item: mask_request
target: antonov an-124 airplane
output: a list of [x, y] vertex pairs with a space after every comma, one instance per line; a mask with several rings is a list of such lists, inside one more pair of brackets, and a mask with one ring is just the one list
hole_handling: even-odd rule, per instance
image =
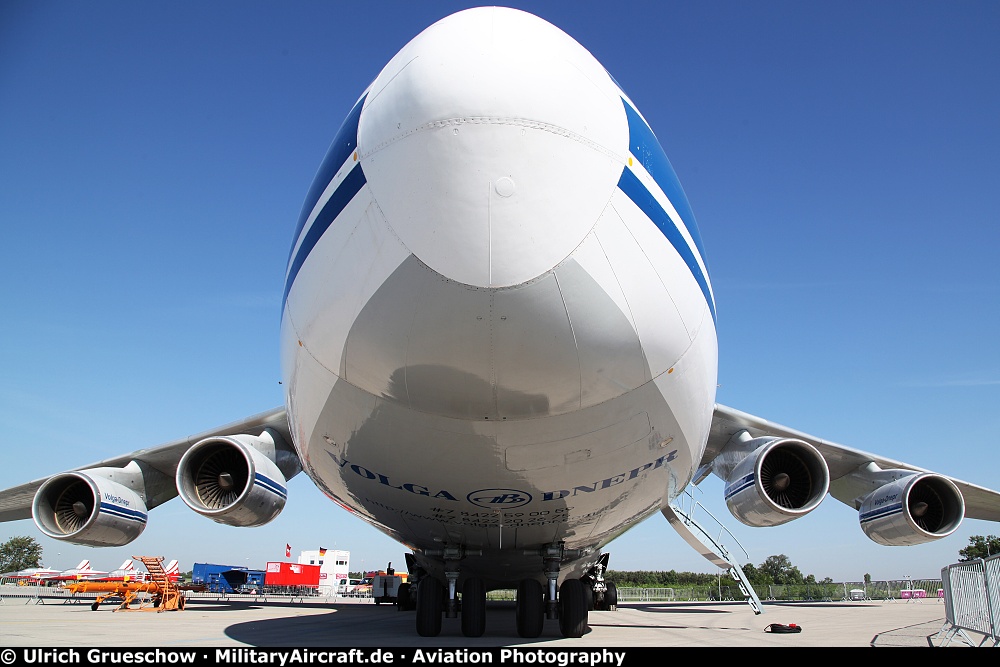
[[484, 634], [487, 590], [516, 587], [516, 627], [521, 637], [538, 637], [546, 619], [557, 619], [563, 636], [578, 637], [587, 630], [588, 612], [615, 609], [618, 591], [602, 577], [610, 560], [601, 549], [636, 523], [661, 512], [703, 555], [728, 568], [725, 552], [701, 537], [676, 505], [686, 488], [713, 473], [724, 480], [727, 505], [739, 522], [771, 527], [805, 516], [829, 494], [855, 510], [866, 536], [883, 545], [917, 545], [953, 534], [964, 517], [1000, 521], [1000, 493], [952, 478], [846, 447], [716, 404], [717, 366], [716, 307], [702, 240], [686, 197], [650, 126], [625, 92], [590, 52], [560, 30], [527, 12], [479, 7], [448, 16], [423, 31], [392, 58], [347, 114], [309, 190], [293, 237], [283, 289], [280, 342], [285, 406], [190, 438], [104, 460], [0, 493], [0, 520], [32, 518], [44, 535], [92, 546], [124, 546], [144, 531], [148, 511], [177, 496], [195, 511], [222, 524], [251, 527], [271, 521], [286, 504], [286, 481], [303, 470], [330, 499], [404, 544], [411, 577], [397, 604], [415, 611], [417, 633], [438, 636], [444, 616], [459, 617], [466, 637]]

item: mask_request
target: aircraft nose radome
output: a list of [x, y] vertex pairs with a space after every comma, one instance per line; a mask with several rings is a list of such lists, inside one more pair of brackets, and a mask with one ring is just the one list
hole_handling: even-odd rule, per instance
[[620, 177], [628, 147], [627, 121], [618, 89], [602, 66], [577, 42], [547, 22], [520, 11], [501, 8], [477, 8], [452, 15], [426, 29], [399, 52], [372, 83], [359, 122], [358, 151], [370, 191], [396, 236], [421, 262], [450, 279], [475, 286], [498, 287], [520, 284], [544, 273], [566, 258], [588, 235], [606, 207]]

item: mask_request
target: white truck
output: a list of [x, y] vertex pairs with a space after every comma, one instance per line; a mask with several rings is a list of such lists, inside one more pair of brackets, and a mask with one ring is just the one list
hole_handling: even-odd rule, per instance
[[367, 590], [367, 579], [346, 578], [340, 580], [336, 590], [336, 595], [349, 597], [361, 595], [362, 590]]
[[[400, 587], [406, 583], [407, 575], [396, 574], [390, 562], [385, 571], [380, 571], [371, 578], [371, 594], [376, 604], [386, 603], [391, 604], [395, 604], [400, 593]], [[408, 592], [408, 586], [403, 590]]]

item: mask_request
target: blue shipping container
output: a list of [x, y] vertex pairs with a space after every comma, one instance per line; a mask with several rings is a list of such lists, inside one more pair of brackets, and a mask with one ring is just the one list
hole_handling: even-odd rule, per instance
[[210, 592], [229, 593], [247, 592], [253, 590], [259, 591], [263, 589], [264, 581], [264, 572], [260, 570], [254, 570], [241, 566], [200, 563], [195, 563], [192, 572], [192, 584], [204, 584]]

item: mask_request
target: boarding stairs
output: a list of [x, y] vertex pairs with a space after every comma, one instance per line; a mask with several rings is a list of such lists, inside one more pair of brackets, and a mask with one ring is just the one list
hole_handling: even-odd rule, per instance
[[726, 528], [686, 491], [683, 497], [690, 499], [690, 508], [685, 510], [678, 504], [671, 504], [660, 511], [683, 539], [704, 557], [718, 567], [725, 570], [738, 584], [741, 592], [755, 613], [759, 615], [763, 613], [761, 602], [742, 569], [722, 543], [711, 535], [706, 529], [693, 518], [695, 507], [700, 508], [720, 526], [746, 554], [745, 550]]
[[[147, 583], [155, 584], [155, 591], [152, 598], [153, 602], [151, 607], [144, 604], [139, 606], [136, 610], [154, 610], [158, 612], [176, 610], [183, 610], [185, 606], [184, 594], [170, 578], [163, 566], [164, 557], [133, 556], [133, 559], [141, 561], [146, 568], [148, 574]], [[122, 610], [130, 608], [124, 605]]]

